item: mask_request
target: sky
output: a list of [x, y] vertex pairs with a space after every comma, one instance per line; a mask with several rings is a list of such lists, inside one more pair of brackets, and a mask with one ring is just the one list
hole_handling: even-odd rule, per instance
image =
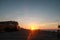
[[35, 28], [39, 29], [37, 28], [42, 29], [56, 29], [58, 24], [60, 24], [60, 0], [0, 0], [0, 21], [18, 21], [20, 26], [23, 28], [25, 28], [29, 29], [29, 26], [32, 25], [36, 25], [37, 27]]

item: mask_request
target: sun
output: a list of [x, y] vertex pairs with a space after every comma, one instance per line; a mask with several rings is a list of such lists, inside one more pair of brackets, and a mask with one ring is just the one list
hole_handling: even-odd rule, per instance
[[36, 29], [35, 26], [30, 26], [32, 27], [29, 29], [34, 30]]
[[30, 26], [30, 30], [36, 30], [37, 28], [36, 29], [37, 26], [33, 24], [31, 25]]

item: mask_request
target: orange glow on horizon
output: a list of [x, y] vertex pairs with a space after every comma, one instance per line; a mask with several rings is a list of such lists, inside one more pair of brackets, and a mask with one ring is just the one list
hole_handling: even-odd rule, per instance
[[30, 28], [32, 30], [36, 30], [36, 26], [35, 25], [31, 25]]
[[25, 29], [32, 30], [38, 30], [36, 29], [44, 30], [48, 30], [46, 29], [52, 30], [50, 29], [55, 30], [59, 29], [57, 27], [57, 23], [45, 23], [39, 24], [35, 22], [33, 22], [26, 24], [27, 23], [23, 24], [25, 23], [20, 23], [20, 27]]
[[38, 25], [34, 24], [30, 24], [30, 26], [29, 24], [30, 30], [34, 30], [38, 29]]

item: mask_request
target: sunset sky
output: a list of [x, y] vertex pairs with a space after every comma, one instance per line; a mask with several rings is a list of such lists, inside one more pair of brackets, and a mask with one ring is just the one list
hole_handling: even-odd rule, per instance
[[31, 25], [35, 25], [37, 29], [57, 29], [58, 22], [60, 25], [60, 0], [0, 0], [0, 21], [8, 21], [6, 20], [10, 21], [10, 20], [14, 21], [14, 20], [19, 22], [19, 24], [21, 27], [29, 29]]

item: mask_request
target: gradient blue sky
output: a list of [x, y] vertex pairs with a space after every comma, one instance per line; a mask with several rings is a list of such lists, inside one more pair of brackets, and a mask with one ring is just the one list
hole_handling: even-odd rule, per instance
[[[28, 25], [32, 23], [38, 24], [39, 26], [38, 28], [42, 28], [40, 26], [44, 26], [44, 28], [53, 28], [57, 28], [58, 21], [60, 24], [60, 0], [0, 0], [0, 21], [13, 20], [18, 21], [23, 28], [25, 28], [21, 25], [27, 26], [25, 25]], [[55, 27], [53, 27], [53, 26], [54, 26]], [[27, 28], [27, 27], [26, 26], [26, 28]]]

